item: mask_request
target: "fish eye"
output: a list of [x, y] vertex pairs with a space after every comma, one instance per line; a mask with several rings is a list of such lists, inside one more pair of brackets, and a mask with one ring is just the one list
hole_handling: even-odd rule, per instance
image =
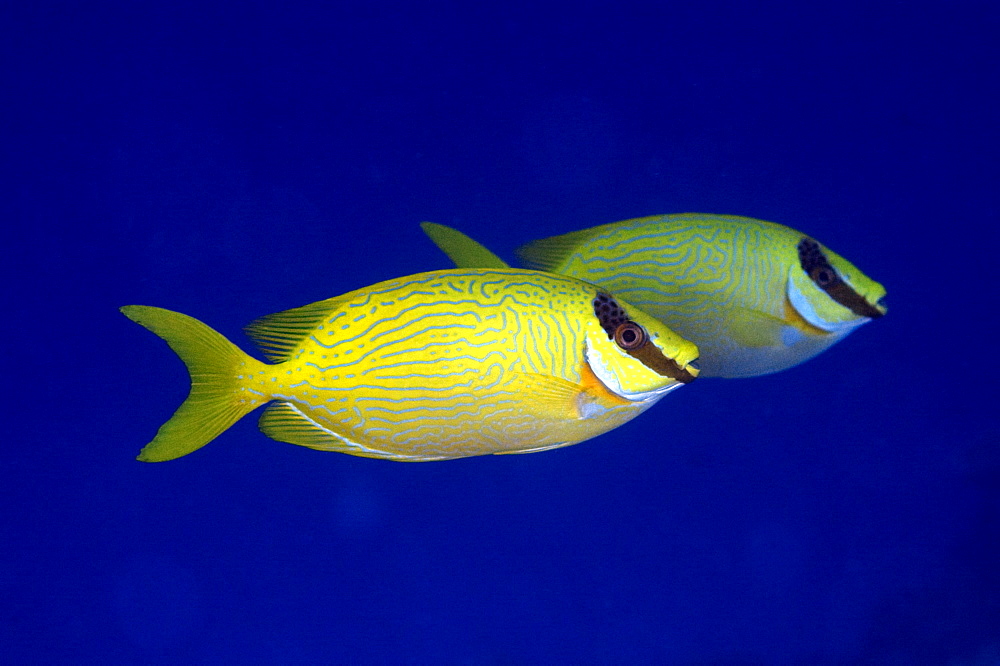
[[632, 321], [626, 321], [618, 326], [614, 335], [614, 340], [619, 347], [626, 351], [637, 349], [647, 343], [649, 339], [648, 335], [643, 327]]
[[813, 270], [811, 277], [818, 286], [823, 287], [827, 286], [834, 282], [836, 277], [831, 269], [824, 267], [818, 267]]

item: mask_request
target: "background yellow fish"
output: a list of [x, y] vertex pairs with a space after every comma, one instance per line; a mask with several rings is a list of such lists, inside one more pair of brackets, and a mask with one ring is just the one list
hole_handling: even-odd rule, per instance
[[[701, 376], [746, 377], [776, 372], [805, 361], [834, 344], [862, 324], [885, 314], [885, 289], [839, 255], [809, 237], [783, 225], [745, 217], [698, 214], [680, 214], [631, 219], [536, 241], [519, 248], [518, 255], [528, 267], [569, 275], [602, 286], [653, 315], [699, 347]], [[504, 261], [464, 234], [441, 224], [423, 223], [424, 232], [459, 266], [506, 266]]]
[[259, 421], [263, 432], [274, 439], [314, 448], [371, 457], [410, 461], [438, 460], [492, 453], [530, 452], [571, 444], [599, 435], [637, 416], [672, 389], [694, 379], [697, 348], [654, 319], [594, 286], [566, 276], [514, 269], [482, 270], [460, 269], [425, 273], [392, 280], [335, 298], [265, 317], [249, 325], [246, 330], [274, 363], [267, 364], [251, 358], [211, 328], [186, 315], [148, 306], [125, 306], [122, 312], [166, 340], [188, 367], [192, 380], [191, 394], [138, 457], [144, 461], [167, 461], [199, 449], [256, 407], [270, 404]]

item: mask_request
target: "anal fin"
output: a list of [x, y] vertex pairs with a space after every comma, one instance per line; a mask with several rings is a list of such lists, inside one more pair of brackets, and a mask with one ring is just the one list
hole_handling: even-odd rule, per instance
[[551, 444], [529, 449], [524, 449], [494, 452], [494, 455], [517, 455], [529, 453], [534, 453], [552, 450], [559, 448], [563, 448], [578, 443], [577, 441], [568, 441]]
[[288, 402], [272, 402], [266, 409], [257, 424], [263, 433], [275, 440], [320, 450], [353, 453], [359, 448], [357, 444], [340, 435], [322, 427], [303, 413], [294, 405]]
[[363, 457], [412, 462], [443, 459], [439, 456], [424, 456], [374, 449], [321, 426], [305, 414], [294, 404], [287, 402], [274, 402], [269, 404], [259, 421], [259, 427], [264, 434], [276, 440], [322, 451], [336, 452]]

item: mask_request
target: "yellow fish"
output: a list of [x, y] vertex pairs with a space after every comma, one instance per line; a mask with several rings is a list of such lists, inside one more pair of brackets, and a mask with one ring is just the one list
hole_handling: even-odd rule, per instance
[[457, 269], [429, 272], [383, 282], [348, 294], [259, 319], [245, 329], [273, 363], [255, 360], [205, 324], [183, 314], [147, 306], [124, 306], [122, 313], [162, 337], [186, 364], [192, 380], [191, 394], [137, 457], [143, 461], [169, 461], [202, 447], [257, 407], [267, 405], [258, 426], [273, 439], [317, 449], [401, 461], [443, 460], [476, 455], [533, 452], [572, 444], [597, 436], [636, 417], [671, 390], [695, 379], [697, 348], [654, 319], [596, 287], [568, 277], [534, 271]]
[[[745, 217], [681, 213], [622, 221], [536, 241], [517, 250], [525, 266], [571, 276], [600, 286], [638, 306], [699, 347], [701, 376], [748, 377], [776, 372], [798, 364], [827, 349], [862, 324], [886, 314], [885, 289], [839, 255], [808, 236], [783, 225]], [[459, 266], [506, 267], [502, 259], [460, 232], [442, 225], [423, 223], [424, 232]]]

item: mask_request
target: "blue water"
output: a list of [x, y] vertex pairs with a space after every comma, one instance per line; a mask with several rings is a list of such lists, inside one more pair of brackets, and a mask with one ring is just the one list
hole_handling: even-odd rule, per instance
[[[327, 2], [282, 9], [254, 2], [187, 8], [170, 2], [0, 8], [4, 248], [4, 454], [0, 477], [0, 654], [5, 663], [708, 664], [1000, 664], [1000, 422], [997, 417], [998, 41], [1000, 12], [995, 3], [576, 4], [439, 2], [333, 10]], [[546, 453], [410, 465], [321, 453], [268, 440], [249, 417], [196, 454], [165, 464], [141, 464], [133, 458], [187, 394], [187, 373], [165, 345], [116, 311], [124, 303], [158, 305], [197, 316], [250, 350], [241, 326], [259, 316], [448, 263], [417, 228], [422, 219], [457, 225], [506, 257], [523, 241], [629, 217], [689, 211], [740, 214], [781, 222], [812, 234], [888, 286], [889, 314], [807, 364], [777, 375], [749, 380], [698, 380], [624, 428], [584, 444]]]

